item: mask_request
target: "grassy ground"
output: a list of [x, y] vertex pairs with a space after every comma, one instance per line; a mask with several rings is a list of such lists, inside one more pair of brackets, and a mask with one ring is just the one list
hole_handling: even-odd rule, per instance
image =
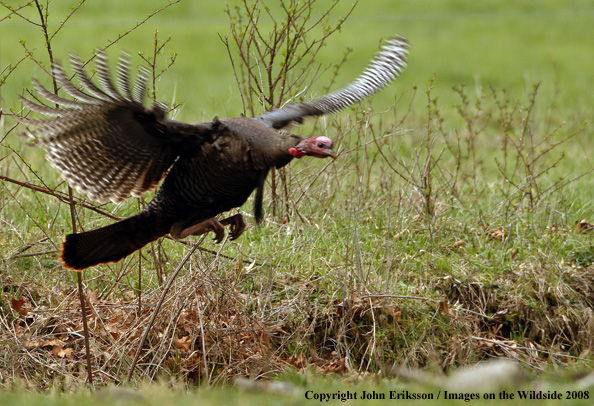
[[[43, 406], [62, 405], [66, 406], [83, 404], [92, 406], [110, 404], [145, 405], [149, 406], [166, 404], [174, 406], [192, 405], [198, 403], [202, 405], [305, 405], [320, 403], [334, 405], [376, 405], [394, 402], [405, 405], [422, 403], [427, 404], [435, 403], [447, 405], [471, 404], [480, 405], [525, 405], [537, 403], [545, 406], [558, 404], [587, 405], [592, 404], [590, 399], [568, 400], [566, 391], [554, 386], [548, 388], [542, 392], [550, 395], [554, 393], [564, 398], [551, 399], [521, 400], [517, 391], [498, 391], [493, 394], [495, 398], [491, 400], [482, 399], [483, 393], [477, 399], [471, 391], [466, 402], [463, 398], [446, 400], [444, 391], [433, 390], [417, 386], [405, 386], [382, 383], [352, 383], [348, 384], [332, 379], [323, 379], [318, 376], [315, 380], [300, 384], [285, 383], [274, 386], [269, 384], [267, 390], [244, 390], [232, 387], [218, 388], [196, 388], [190, 391], [173, 390], [162, 384], [141, 387], [138, 391], [113, 388], [102, 389], [93, 394], [81, 392], [74, 394], [67, 394], [57, 391], [42, 395], [22, 392], [0, 392], [0, 399], [6, 405], [36, 405]], [[335, 399], [319, 401], [320, 395], [330, 396], [335, 395]], [[418, 400], [397, 398], [407, 396], [419, 396]], [[341, 396], [346, 400], [341, 402]], [[363, 396], [370, 397], [363, 400]]]
[[[346, 47], [353, 47], [336, 80], [337, 86], [357, 75], [376, 49], [379, 38], [400, 32], [412, 41], [409, 67], [396, 83], [359, 108], [297, 128], [299, 134], [322, 133], [338, 141], [339, 159], [334, 162], [295, 162], [286, 174], [286, 186], [275, 200], [268, 194], [265, 226], [249, 228], [239, 241], [216, 245], [207, 238], [174, 283], [143, 352], [134, 382], [175, 379], [189, 386], [199, 383], [221, 383], [238, 376], [273, 377], [287, 369], [345, 376], [387, 376], [395, 365], [439, 374], [489, 358], [504, 357], [520, 360], [531, 373], [569, 368], [572, 372], [591, 369], [594, 331], [592, 217], [592, 130], [590, 124], [594, 83], [591, 29], [594, 11], [589, 2], [440, 2], [366, 2], [357, 6], [340, 31], [329, 38], [316, 59], [325, 67], [343, 58]], [[80, 314], [73, 275], [61, 269], [56, 254], [61, 237], [71, 229], [68, 205], [54, 197], [5, 180], [0, 183], [1, 321], [3, 328], [0, 368], [3, 386], [76, 390], [85, 378]], [[165, 9], [108, 50], [114, 57], [123, 49], [152, 54], [155, 28], [161, 40], [171, 36], [159, 66], [175, 51], [178, 57], [157, 85], [158, 98], [180, 106], [176, 118], [190, 122], [240, 114], [243, 106], [226, 50], [218, 36], [227, 34], [228, 20], [221, 4], [182, 2]], [[138, 342], [165, 283], [189, 248], [165, 239], [120, 263], [87, 271], [84, 275], [91, 302], [92, 354], [98, 385], [124, 381]], [[35, 76], [47, 81], [39, 66], [24, 57], [26, 48], [47, 65], [47, 55], [39, 29], [14, 16], [0, 20], [0, 69], [4, 69], [0, 97], [2, 107], [0, 175], [64, 193], [66, 189], [38, 151], [18, 139], [9, 110], [19, 108], [17, 97]], [[55, 57], [64, 61], [72, 49], [88, 59], [94, 48], [104, 47], [159, 7], [151, 2], [87, 2], [51, 41]], [[110, 223], [112, 219], [79, 206], [76, 214], [84, 230]], [[50, 31], [60, 26], [73, 3], [51, 2]], [[132, 201], [121, 206], [103, 205], [100, 210], [122, 217], [137, 211], [144, 201]], [[308, 89], [308, 96], [323, 93], [332, 68]], [[301, 382], [296, 396], [286, 395], [286, 404], [298, 404], [312, 381]], [[335, 21], [349, 10], [349, 4], [339, 4], [332, 15]], [[29, 6], [18, 13], [35, 19], [37, 9]], [[7, 395], [16, 404], [27, 395]], [[250, 217], [250, 203], [241, 210]]]

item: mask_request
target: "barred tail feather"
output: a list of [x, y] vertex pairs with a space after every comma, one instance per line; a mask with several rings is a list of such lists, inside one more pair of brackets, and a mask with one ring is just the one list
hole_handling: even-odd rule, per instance
[[62, 245], [62, 250], [59, 258], [65, 268], [72, 270], [82, 270], [100, 264], [117, 262], [163, 235], [155, 235], [155, 216], [149, 213], [142, 212], [134, 216], [122, 220], [110, 225], [86, 232], [67, 235]]

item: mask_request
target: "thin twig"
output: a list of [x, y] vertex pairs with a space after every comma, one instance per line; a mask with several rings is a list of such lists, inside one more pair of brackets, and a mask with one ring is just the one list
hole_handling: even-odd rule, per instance
[[568, 358], [585, 361], [592, 361], [589, 359], [575, 356], [564, 354], [552, 352], [535, 348], [531, 348], [522, 346], [514, 346], [495, 340], [484, 338], [482, 337], [470, 336], [471, 339], [483, 341], [498, 345], [505, 348], [512, 350], [519, 350], [534, 351], [545, 354], [550, 355], [561, 357]]
[[202, 352], [204, 368], [207, 379], [207, 383], [210, 384], [210, 374], [208, 371], [208, 364], [206, 354], [207, 353], [206, 348], [204, 322], [203, 324], [202, 312], [200, 304], [198, 298], [196, 300], [197, 311], [199, 319], [199, 322], [201, 333]]
[[30, 253], [22, 254], [15, 254], [9, 257], [11, 259], [39, 256], [53, 254], [60, 252], [60, 250], [49, 250], [47, 251]]
[[17, 12], [26, 7], [27, 7], [35, 2], [35, 0], [32, 0], [27, 3], [26, 3], [19, 7], [14, 8], [10, 6], [6, 5], [4, 1], [0, 1], [0, 5], [1, 5], [10, 11], [10, 13], [1, 19], [0, 18], [0, 22], [4, 21], [6, 19], [10, 18], [13, 14], [19, 17], [30, 24], [40, 27], [42, 25], [32, 20], [27, 18], [23, 15]]
[[0, 180], [7, 181], [32, 190], [50, 195], [67, 204], [77, 204], [85, 208], [112, 219], [117, 220], [121, 220], [121, 217], [116, 216], [110, 213], [100, 209], [95, 206], [85, 203], [85, 202], [65, 194], [65, 193], [42, 187], [34, 185], [29, 183], [16, 180], [6, 176], [0, 175]]
[[168, 8], [178, 3], [183, 0], [176, 0], [168, 2], [168, 4], [154, 11], [141, 21], [137, 23], [133, 27], [122, 34], [119, 34], [115, 40], [109, 40], [109, 44], [103, 47], [98, 49], [90, 59], [83, 63], [83, 67], [87, 65], [90, 61], [94, 59], [96, 55], [100, 54], [106, 50], [120, 41], [121, 39], [130, 34], [141, 26], [145, 24], [149, 19], [163, 11]]
[[50, 41], [51, 40], [55, 37], [54, 36], [58, 34], [68, 21], [80, 8], [84, 4], [86, 0], [80, 0], [78, 4], [72, 8], [71, 12], [70, 12], [58, 27], [50, 37]]
[[379, 294], [373, 294], [371, 295], [365, 295], [361, 296], [361, 299], [368, 298], [391, 298], [408, 299], [417, 300], [428, 301], [436, 303], [440, 303], [440, 301], [435, 299], [421, 297], [411, 296], [401, 295]]

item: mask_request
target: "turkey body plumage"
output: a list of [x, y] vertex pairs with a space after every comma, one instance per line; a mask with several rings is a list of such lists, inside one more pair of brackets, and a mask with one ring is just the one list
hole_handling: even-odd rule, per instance
[[117, 262], [149, 243], [167, 234], [179, 239], [213, 231], [218, 241], [222, 240], [225, 226], [229, 225], [231, 238], [239, 238], [245, 227], [245, 222], [240, 214], [221, 220], [216, 219], [219, 214], [243, 205], [255, 189], [255, 218], [261, 222], [263, 188], [269, 169], [283, 167], [292, 160], [306, 155], [321, 158], [334, 156], [332, 140], [318, 135], [307, 139], [276, 131], [305, 117], [332, 113], [359, 101], [385, 86], [403, 69], [408, 48], [406, 41], [399, 37], [387, 42], [360, 77], [345, 89], [311, 102], [287, 106], [253, 119], [241, 117], [196, 124], [188, 124], [166, 118], [165, 109], [156, 102], [151, 109], [143, 105], [147, 74], [141, 70], [134, 88], [130, 87], [128, 63], [126, 59], [120, 59], [117, 71], [118, 90], [111, 80], [106, 59], [98, 54], [97, 71], [101, 88], [95, 85], [84, 72], [80, 60], [74, 55], [72, 61], [75, 73], [85, 91], [81, 91], [70, 82], [59, 65], [53, 65], [53, 75], [57, 82], [74, 100], [65, 99], [50, 92], [36, 81], [35, 86], [39, 94], [61, 107], [51, 107], [22, 98], [24, 105], [33, 111], [52, 117], [48, 119], [18, 118], [25, 125], [36, 128], [28, 133], [47, 151], [47, 158], [71, 185], [94, 200], [119, 202], [130, 196], [139, 196], [155, 187], [164, 179], [153, 200], [138, 214], [98, 229], [66, 236], [60, 256], [65, 268], [79, 270], [102, 263]]
[[[60, 258], [67, 268], [82, 269], [99, 263], [116, 262], [147, 244], [169, 233], [176, 237], [183, 238], [182, 231], [213, 218], [221, 213], [243, 205], [251, 194], [265, 178], [271, 166], [281, 167], [293, 158], [288, 154], [268, 154], [265, 158], [251, 154], [255, 146], [250, 142], [253, 134], [257, 141], [276, 144], [288, 142], [286, 149], [298, 143], [299, 138], [292, 136], [279, 137], [277, 133], [267, 127], [254, 124], [253, 120], [245, 118], [221, 120], [213, 134], [215, 141], [205, 143], [199, 148], [192, 148], [182, 153], [172, 166], [155, 196], [145, 209], [136, 215], [111, 225], [87, 232], [67, 235]], [[240, 236], [232, 234], [233, 239]], [[208, 227], [202, 231], [211, 231]]]

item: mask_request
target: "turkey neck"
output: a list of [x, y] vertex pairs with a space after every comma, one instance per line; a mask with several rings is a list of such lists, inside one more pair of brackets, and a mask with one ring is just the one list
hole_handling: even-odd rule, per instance
[[237, 139], [236, 143], [241, 144], [246, 148], [244, 154], [251, 159], [254, 168], [261, 169], [279, 168], [289, 163], [293, 158], [287, 150], [295, 146], [304, 139], [303, 138], [292, 134], [280, 133], [273, 129], [262, 124], [257, 120], [241, 117], [241, 118], [222, 119], [223, 129], [220, 135], [223, 138]]

